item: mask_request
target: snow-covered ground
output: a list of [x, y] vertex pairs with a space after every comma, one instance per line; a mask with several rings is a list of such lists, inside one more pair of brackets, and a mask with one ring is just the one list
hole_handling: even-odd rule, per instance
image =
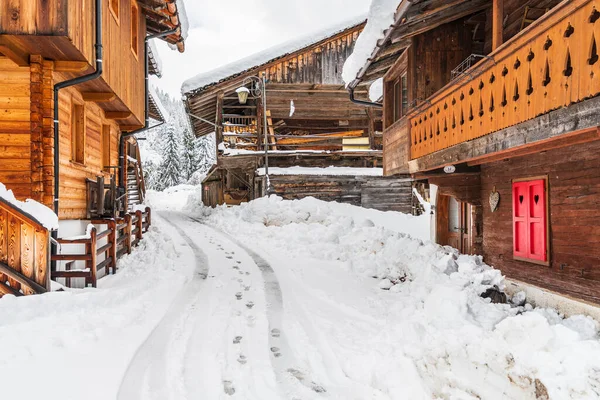
[[[435, 399], [600, 399], [600, 346], [597, 321], [579, 315], [565, 319], [552, 310], [490, 303], [479, 295], [494, 285], [502, 288], [503, 276], [476, 257], [466, 256], [428, 242], [428, 218], [388, 213], [310, 199], [289, 202], [273, 197], [230, 208], [207, 209], [200, 206], [198, 189], [180, 187], [165, 193], [151, 193], [148, 203], [154, 207], [155, 225], [135, 252], [120, 261], [118, 274], [101, 280], [98, 289], [76, 290], [20, 299], [8, 296], [0, 300], [0, 341], [4, 349], [0, 358], [0, 387], [5, 398], [92, 399]], [[36, 385], [26, 384], [35, 376]]]

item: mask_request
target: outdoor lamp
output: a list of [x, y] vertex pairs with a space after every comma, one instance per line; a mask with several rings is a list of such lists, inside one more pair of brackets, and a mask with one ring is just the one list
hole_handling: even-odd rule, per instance
[[236, 90], [236, 92], [238, 96], [239, 103], [243, 105], [246, 104], [249, 96], [250, 91], [247, 87], [243, 86]]

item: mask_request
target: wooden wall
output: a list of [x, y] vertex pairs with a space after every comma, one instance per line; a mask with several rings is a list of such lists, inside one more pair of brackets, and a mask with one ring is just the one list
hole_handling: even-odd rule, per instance
[[[489, 164], [482, 166], [481, 179], [482, 189], [481, 194], [484, 205], [484, 256], [487, 263], [501, 269], [507, 276], [569, 295], [600, 303], [600, 204], [600, 141], [588, 143]], [[549, 267], [513, 260], [512, 227], [511, 180], [536, 176], [549, 175], [550, 250], [551, 263]], [[501, 196], [499, 209], [492, 214], [486, 201], [495, 185]]]
[[405, 118], [398, 121], [389, 128], [384, 131], [383, 142], [384, 164], [384, 175], [387, 176], [408, 173], [408, 162], [410, 158], [409, 128], [407, 119]]
[[[96, 179], [97, 175], [104, 175], [107, 179], [111, 175], [103, 171], [101, 140], [102, 125], [111, 125], [111, 165], [118, 165], [118, 136], [119, 132], [117, 124], [113, 121], [104, 118], [104, 113], [95, 103], [84, 102], [79, 91], [73, 87], [61, 91], [59, 96], [60, 146], [60, 207], [59, 218], [64, 219], [81, 219], [86, 217], [86, 189], [85, 178]], [[74, 101], [85, 105], [85, 163], [81, 164], [71, 161], [71, 106]]]
[[363, 24], [349, 32], [335, 37], [323, 43], [308, 50], [283, 59], [282, 61], [270, 65], [265, 69], [267, 81], [271, 83], [296, 83], [329, 84], [343, 85], [344, 83], [341, 76], [344, 63], [348, 57], [352, 54], [356, 40], [362, 30]]
[[381, 210], [382, 211], [397, 211], [411, 214], [412, 208], [412, 179], [405, 176], [397, 178], [393, 178], [362, 176], [328, 176], [306, 175], [270, 175], [271, 193], [282, 197], [287, 200], [300, 199], [311, 196], [324, 201], [332, 201]]
[[67, 18], [67, 8], [70, 3], [79, 3], [79, 1], [43, 0], [28, 0], [24, 1], [4, 0], [0, 0], [0, 34], [62, 35], [66, 34]]
[[4, 183], [8, 189], [13, 190], [16, 196], [21, 199], [31, 197], [31, 98], [30, 67], [19, 67], [7, 58], [0, 56], [0, 182]]

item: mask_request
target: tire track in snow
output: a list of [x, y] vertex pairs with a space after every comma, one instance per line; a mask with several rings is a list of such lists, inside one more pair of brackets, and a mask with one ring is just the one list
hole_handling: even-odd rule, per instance
[[[210, 227], [217, 231], [245, 252], [254, 262], [261, 272], [263, 278], [266, 298], [268, 306], [267, 313], [269, 324], [269, 346], [272, 354], [271, 363], [280, 383], [289, 387], [283, 389], [294, 400], [299, 398], [298, 383], [302, 385], [301, 392], [308, 394], [313, 397], [317, 394], [327, 394], [326, 388], [312, 380], [308, 374], [297, 368], [298, 364], [294, 358], [292, 350], [287, 340], [282, 326], [283, 318], [283, 293], [275, 272], [271, 265], [260, 255], [246, 246], [230, 235], [214, 227]], [[205, 225], [201, 220], [190, 217], [191, 221]]]
[[[190, 339], [197, 318], [196, 307], [203, 285], [208, 275], [209, 269], [208, 259], [206, 255], [182, 229], [172, 222], [174, 213], [158, 213], [163, 220], [176, 230], [193, 252], [195, 263], [194, 275], [174, 301], [165, 315], [136, 353], [129, 366], [121, 384], [117, 399], [122, 400], [149, 399], [167, 399], [178, 394], [183, 395], [185, 383], [183, 382], [184, 376], [180, 376], [177, 372], [170, 369], [173, 365], [184, 366], [185, 348]], [[178, 360], [172, 360], [176, 354]], [[175, 346], [175, 349], [169, 348]]]

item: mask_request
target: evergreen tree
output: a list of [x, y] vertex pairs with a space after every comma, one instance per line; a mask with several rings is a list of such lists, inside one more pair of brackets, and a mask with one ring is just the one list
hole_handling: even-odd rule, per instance
[[182, 148], [183, 152], [182, 157], [182, 165], [183, 179], [187, 182], [191, 179], [195, 172], [201, 168], [200, 162], [201, 160], [201, 154], [199, 150], [196, 138], [191, 129], [184, 127]]
[[159, 176], [155, 185], [157, 190], [162, 190], [179, 184], [181, 180], [180, 149], [178, 137], [174, 126], [170, 125], [166, 128], [166, 133], [162, 139], [162, 162], [160, 166]]

